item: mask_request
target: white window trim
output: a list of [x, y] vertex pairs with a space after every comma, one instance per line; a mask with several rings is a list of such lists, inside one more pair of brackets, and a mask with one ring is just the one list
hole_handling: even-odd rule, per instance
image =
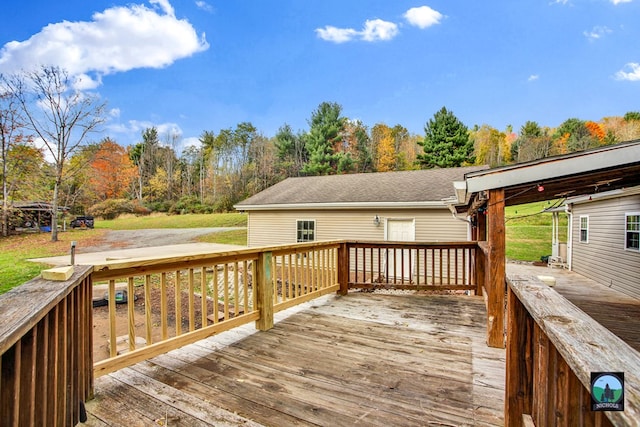
[[[579, 220], [579, 232], [578, 241], [581, 243], [589, 243], [589, 233], [590, 235], [589, 228], [589, 215], [580, 215]], [[582, 228], [582, 219], [586, 217], [586, 228]], [[582, 240], [582, 231], [586, 229], [586, 240]]]
[[[295, 239], [296, 243], [300, 243], [313, 242], [317, 241], [317, 235], [316, 220], [314, 219], [307, 219], [301, 218], [303, 219], [296, 219], [295, 235]], [[313, 224], [313, 240], [302, 241], [302, 242], [298, 241], [298, 226], [301, 221], [312, 222]]]
[[629, 232], [627, 229], [627, 221], [629, 216], [640, 216], [640, 212], [626, 212], [625, 214], [624, 229], [624, 247], [626, 251], [634, 252], [639, 253], [640, 249], [632, 248], [627, 247], [627, 233]]

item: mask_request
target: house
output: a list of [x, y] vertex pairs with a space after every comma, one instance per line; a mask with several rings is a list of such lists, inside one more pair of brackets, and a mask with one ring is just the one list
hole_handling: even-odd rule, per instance
[[478, 166], [455, 168], [361, 174], [302, 177], [289, 178], [237, 204], [234, 208], [248, 213], [248, 245], [252, 247], [312, 241], [347, 239], [405, 241], [461, 241], [469, 239], [469, 223], [456, 218], [450, 213], [444, 200], [454, 196], [453, 182], [463, 180], [464, 174], [485, 169]]
[[566, 202], [566, 210], [569, 215], [568, 246], [568, 264], [570, 269], [597, 282], [636, 298], [640, 298], [640, 225], [640, 186], [635, 186], [570, 198]]

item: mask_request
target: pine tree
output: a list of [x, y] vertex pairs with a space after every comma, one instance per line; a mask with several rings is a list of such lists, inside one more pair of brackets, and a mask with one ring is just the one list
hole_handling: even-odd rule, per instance
[[468, 128], [450, 111], [444, 107], [433, 115], [435, 116], [425, 125], [425, 136], [424, 140], [417, 143], [424, 148], [424, 153], [418, 155], [417, 160], [423, 168], [448, 167], [458, 167], [464, 164], [472, 164], [475, 160], [473, 154], [473, 141], [469, 136]]
[[325, 175], [348, 171], [352, 164], [349, 160], [345, 161], [344, 154], [335, 149], [341, 141], [341, 134], [346, 119], [340, 115], [342, 108], [339, 104], [335, 103], [324, 102], [319, 105], [317, 110], [313, 112], [311, 120], [309, 133], [305, 135], [305, 145], [309, 154], [309, 160], [303, 169], [304, 173], [310, 175]]

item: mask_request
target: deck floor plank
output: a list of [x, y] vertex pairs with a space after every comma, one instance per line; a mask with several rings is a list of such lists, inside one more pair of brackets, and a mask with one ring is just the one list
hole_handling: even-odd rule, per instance
[[567, 270], [533, 266], [526, 264], [508, 264], [508, 273], [514, 277], [523, 276], [551, 276], [556, 279], [555, 290], [583, 311], [636, 350], [640, 352], [640, 300], [625, 294], [613, 288], [603, 285], [572, 271]]
[[494, 426], [503, 424], [504, 380], [504, 350], [486, 348], [486, 319], [482, 298], [458, 296], [392, 295], [352, 293], [345, 297], [329, 296], [313, 301], [277, 322], [274, 328], [266, 332], [239, 334], [232, 339], [223, 334], [209, 338], [95, 380], [97, 400], [88, 407], [92, 415], [109, 424], [109, 413], [126, 400], [127, 393], [136, 401], [127, 413], [113, 415], [116, 421], [139, 413], [150, 421], [160, 411], [205, 425], [260, 425], [272, 426], [317, 425], [359, 425], [382, 426], [397, 425]]

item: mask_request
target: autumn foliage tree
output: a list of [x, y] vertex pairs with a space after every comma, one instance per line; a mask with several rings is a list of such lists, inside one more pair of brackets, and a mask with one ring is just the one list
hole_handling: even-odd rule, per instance
[[51, 241], [58, 241], [58, 211], [60, 190], [65, 179], [65, 164], [76, 150], [87, 142], [89, 134], [96, 131], [104, 121], [105, 103], [96, 95], [80, 91], [76, 86], [74, 80], [66, 70], [53, 66], [42, 66], [39, 70], [16, 74], [4, 80], [4, 85], [17, 100], [26, 127], [31, 133], [42, 141], [52, 160], [54, 171], [52, 205]]
[[93, 192], [97, 197], [99, 202], [109, 199], [115, 199], [124, 198], [129, 195], [132, 183], [135, 179], [137, 175], [137, 170], [130, 157], [128, 150], [109, 138], [105, 138], [99, 143], [92, 160], [89, 166], [91, 170], [89, 184]]
[[372, 130], [373, 138], [376, 143], [376, 172], [386, 172], [395, 170], [396, 159], [395, 142], [393, 137], [391, 128], [385, 124], [379, 123], [374, 126]]

